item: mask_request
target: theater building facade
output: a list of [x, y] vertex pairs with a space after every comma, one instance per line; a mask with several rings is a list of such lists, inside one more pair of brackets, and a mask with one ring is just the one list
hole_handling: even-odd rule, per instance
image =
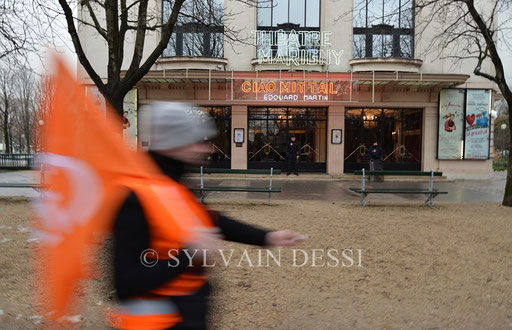
[[[273, 168], [286, 169], [286, 143], [294, 135], [301, 145], [298, 167], [302, 172], [320, 172], [337, 175], [368, 167], [368, 148], [377, 141], [384, 152], [384, 168], [391, 170], [434, 170], [452, 174], [486, 174], [492, 172], [493, 143], [491, 114], [496, 86], [482, 78], [472, 75], [476, 63], [467, 61], [454, 66], [449, 59], [427, 50], [430, 42], [443, 27], [435, 24], [417, 33], [420, 17], [413, 16], [412, 1], [372, 1], [350, 0], [338, 1], [316, 0], [266, 0], [258, 8], [236, 1], [219, 1], [200, 23], [181, 18], [163, 55], [129, 95], [131, 121], [143, 123], [151, 114], [145, 105], [155, 100], [184, 102], [190, 104], [191, 109], [208, 113], [215, 120], [219, 133], [211, 142], [216, 152], [211, 159], [211, 166], [236, 169]], [[142, 148], [151, 145], [147, 126], [139, 124], [133, 132]], [[192, 14], [201, 12], [201, 1], [190, 1], [183, 10]], [[88, 50], [97, 66], [106, 65], [106, 57]], [[238, 31], [241, 42], [234, 42], [227, 37], [227, 29]], [[99, 40], [90, 38], [86, 49], [104, 48]], [[87, 86], [90, 82], [83, 69], [79, 68], [79, 76]], [[157, 0], [156, 6], [166, 14], [168, 7]], [[225, 16], [234, 12], [238, 14], [229, 18], [230, 26], [224, 26]], [[484, 61], [482, 71], [492, 72], [491, 64]], [[91, 33], [90, 27], [84, 26], [79, 33]], [[349, 15], [340, 10], [340, 2], [346, 7]], [[157, 35], [147, 39], [149, 48]]]

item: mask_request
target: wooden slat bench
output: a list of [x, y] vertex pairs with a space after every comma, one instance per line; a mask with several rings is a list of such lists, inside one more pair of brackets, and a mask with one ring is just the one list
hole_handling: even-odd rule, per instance
[[[361, 188], [348, 188], [352, 191], [361, 195], [361, 205], [366, 207], [366, 198], [369, 193], [390, 194], [425, 194], [426, 198], [425, 205], [432, 206], [433, 202], [433, 198], [440, 194], [448, 194], [448, 192], [435, 189], [433, 185], [433, 180], [435, 176], [442, 176], [442, 172], [436, 172], [432, 171], [428, 172], [418, 171], [367, 171], [364, 169], [361, 171], [354, 171], [354, 175], [362, 175], [362, 181]], [[429, 176], [429, 189], [419, 188], [367, 188], [365, 183], [366, 175], [385, 176]]]
[[[272, 204], [271, 203], [271, 193], [281, 193], [281, 187], [272, 187], [272, 179], [273, 175], [281, 174], [281, 170], [274, 170], [272, 167], [270, 170], [262, 169], [250, 169], [246, 170], [236, 169], [203, 169], [202, 166], [200, 170], [201, 178], [200, 187], [195, 188], [191, 188], [191, 190], [196, 191], [200, 193], [201, 202], [204, 202], [205, 192], [217, 191], [220, 192], [245, 192], [268, 193], [268, 205]], [[204, 183], [204, 173], [212, 174], [210, 173], [235, 174], [270, 174], [269, 185], [264, 187], [254, 187], [232, 186], [206, 186]]]

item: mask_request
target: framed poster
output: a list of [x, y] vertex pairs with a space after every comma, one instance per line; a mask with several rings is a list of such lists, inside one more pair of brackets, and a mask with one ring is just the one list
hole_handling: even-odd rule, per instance
[[234, 142], [237, 143], [243, 143], [244, 141], [244, 128], [235, 128], [234, 131]]
[[341, 144], [342, 142], [342, 130], [340, 129], [332, 129], [331, 132], [331, 143], [334, 144]]
[[491, 99], [492, 95], [491, 90], [472, 89], [468, 89], [466, 99], [465, 135], [464, 154], [464, 159], [489, 159], [490, 151], [490, 121]]
[[465, 120], [464, 115], [465, 89], [444, 89], [440, 91], [439, 104], [438, 129], [438, 137], [437, 158], [444, 160], [454, 160], [463, 158], [464, 124]]

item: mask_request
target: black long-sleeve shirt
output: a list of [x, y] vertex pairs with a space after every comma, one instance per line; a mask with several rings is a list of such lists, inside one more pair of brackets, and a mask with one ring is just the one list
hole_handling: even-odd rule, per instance
[[368, 154], [372, 160], [382, 160], [383, 158], [383, 152], [380, 146], [372, 146], [369, 150]]
[[[114, 224], [114, 278], [117, 295], [119, 299], [126, 299], [130, 297], [139, 296], [159, 286], [186, 271], [191, 271], [195, 269], [188, 267], [190, 259], [183, 253], [178, 254], [179, 263], [171, 261], [172, 268], [167, 260], [159, 260], [151, 267], [144, 266], [141, 260], [141, 255], [145, 250], [150, 248], [150, 237], [149, 228], [144, 211], [135, 193], [132, 192], [121, 207]], [[220, 230], [225, 240], [236, 242], [264, 246], [266, 231], [234, 220], [215, 212], [210, 211], [213, 222]], [[183, 172], [184, 164], [157, 154], [152, 154], [152, 156], [163, 171], [175, 180], [179, 180]]]
[[295, 159], [300, 150], [300, 145], [298, 141], [292, 141], [290, 140], [287, 145], [286, 150], [287, 159]]

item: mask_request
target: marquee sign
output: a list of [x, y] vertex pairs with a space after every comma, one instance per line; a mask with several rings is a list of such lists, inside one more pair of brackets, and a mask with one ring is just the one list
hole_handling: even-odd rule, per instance
[[333, 33], [330, 31], [297, 31], [293, 30], [287, 31], [281, 29], [273, 31], [257, 30], [250, 31], [255, 38], [255, 42], [258, 64], [283, 64], [288, 66], [311, 65], [340, 65], [344, 50], [339, 49], [331, 49], [332, 45], [331, 38]]
[[253, 80], [235, 80], [234, 85], [234, 100], [251, 100], [274, 101], [328, 101], [341, 100], [351, 93], [353, 86], [353, 82], [340, 80], [272, 80], [274, 79], [262, 80], [255, 79]]

